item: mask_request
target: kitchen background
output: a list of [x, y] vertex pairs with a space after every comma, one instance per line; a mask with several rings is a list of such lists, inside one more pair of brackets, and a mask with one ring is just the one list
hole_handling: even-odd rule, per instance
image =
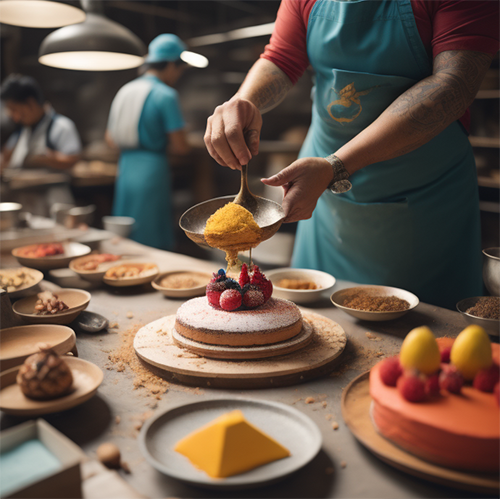
[[[131, 30], [146, 44], [160, 33], [175, 33], [188, 43], [192, 49], [206, 56], [211, 61], [207, 69], [188, 68], [177, 85], [188, 129], [192, 151], [187, 157], [172, 158], [175, 192], [173, 200], [177, 219], [190, 206], [209, 198], [236, 193], [239, 187], [239, 173], [218, 166], [207, 153], [203, 141], [206, 120], [216, 106], [229, 99], [239, 87], [246, 73], [263, 50], [269, 39], [269, 34], [220, 42], [209, 35], [232, 32], [241, 28], [264, 25], [274, 22], [279, 5], [277, 0], [251, 1], [129, 1], [107, 0], [102, 2], [92, 1], [91, 7]], [[95, 204], [97, 208], [92, 226], [100, 227], [102, 215], [110, 215], [117, 155], [104, 144], [104, 133], [111, 101], [121, 86], [136, 77], [137, 70], [102, 72], [73, 71], [48, 67], [38, 63], [38, 49], [44, 38], [53, 30], [22, 28], [1, 24], [1, 79], [14, 72], [34, 76], [41, 85], [48, 100], [58, 112], [71, 118], [77, 126], [84, 145], [83, 159], [73, 169], [72, 187], [79, 206]], [[471, 141], [474, 147], [478, 171], [483, 232], [483, 248], [499, 246], [500, 137], [499, 116], [500, 91], [497, 56], [472, 107]], [[264, 116], [261, 152], [250, 164], [250, 186], [254, 192], [281, 201], [281, 193], [278, 189], [264, 188], [259, 179], [286, 166], [296, 158], [310, 119], [312, 72], [308, 70], [280, 106]], [[193, 244], [178, 228], [176, 251], [202, 257], [210, 256]], [[294, 228], [294, 224], [281, 227], [282, 237], [277, 243], [285, 263], [291, 249]], [[13, 129], [2, 109], [1, 140], [3, 146]]]

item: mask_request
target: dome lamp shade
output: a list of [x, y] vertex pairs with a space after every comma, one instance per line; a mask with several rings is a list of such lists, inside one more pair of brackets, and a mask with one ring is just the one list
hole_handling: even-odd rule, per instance
[[41, 44], [39, 51], [39, 62], [45, 65], [58, 68], [87, 71], [109, 71], [129, 69], [140, 66], [144, 61], [144, 56], [147, 50], [145, 45], [138, 37], [125, 27], [99, 14], [88, 12], [85, 22], [61, 28], [48, 35]]
[[0, 0], [0, 22], [6, 24], [23, 27], [36, 28], [57, 28], [83, 22], [87, 16], [80, 6], [80, 2], [74, 1], [50, 0]]

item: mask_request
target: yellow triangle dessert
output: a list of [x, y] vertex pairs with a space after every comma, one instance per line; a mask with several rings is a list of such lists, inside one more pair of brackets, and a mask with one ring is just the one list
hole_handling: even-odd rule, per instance
[[290, 452], [272, 438], [248, 422], [240, 410], [236, 410], [219, 417], [198, 430], [188, 435], [177, 443], [174, 450], [186, 456], [194, 466], [204, 471], [213, 478], [220, 478], [227, 477], [248, 471], [254, 468], [288, 456]]

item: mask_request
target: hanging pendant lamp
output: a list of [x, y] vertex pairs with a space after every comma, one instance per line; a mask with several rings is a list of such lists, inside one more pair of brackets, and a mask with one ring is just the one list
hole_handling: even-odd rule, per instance
[[84, 6], [87, 11], [87, 19], [82, 23], [61, 28], [48, 35], [41, 44], [39, 51], [39, 62], [45, 65], [58, 68], [87, 71], [113, 71], [134, 68], [140, 66], [144, 61], [143, 57], [147, 51], [146, 47], [138, 37], [125, 27], [108, 19], [100, 13], [101, 9], [97, 3], [84, 2]]
[[35, 28], [57, 28], [83, 22], [86, 17], [85, 12], [81, 9], [79, 1], [53, 0], [0, 0], [0, 22], [6, 24], [24, 27]]

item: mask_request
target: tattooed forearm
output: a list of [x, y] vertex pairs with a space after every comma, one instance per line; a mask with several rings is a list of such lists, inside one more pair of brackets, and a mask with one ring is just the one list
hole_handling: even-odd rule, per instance
[[241, 87], [238, 93], [255, 104], [262, 114], [272, 109], [280, 103], [285, 97], [287, 93], [293, 85], [284, 72], [279, 69], [276, 65], [264, 59], [260, 59], [253, 67]]
[[493, 57], [483, 53], [467, 51], [448, 51], [440, 54], [434, 59], [434, 74], [416, 84], [400, 96], [371, 124], [337, 151], [335, 153], [344, 163], [347, 170], [351, 173], [371, 164], [401, 156], [414, 150], [431, 140], [452, 123], [461, 117], [474, 98]]
[[446, 51], [435, 57], [433, 75], [415, 85], [399, 97], [388, 109], [390, 113], [406, 118], [412, 134], [424, 133], [426, 135], [437, 133], [462, 116], [465, 111], [474, 99], [483, 78], [492, 61], [492, 56], [480, 52], [464, 51]]

